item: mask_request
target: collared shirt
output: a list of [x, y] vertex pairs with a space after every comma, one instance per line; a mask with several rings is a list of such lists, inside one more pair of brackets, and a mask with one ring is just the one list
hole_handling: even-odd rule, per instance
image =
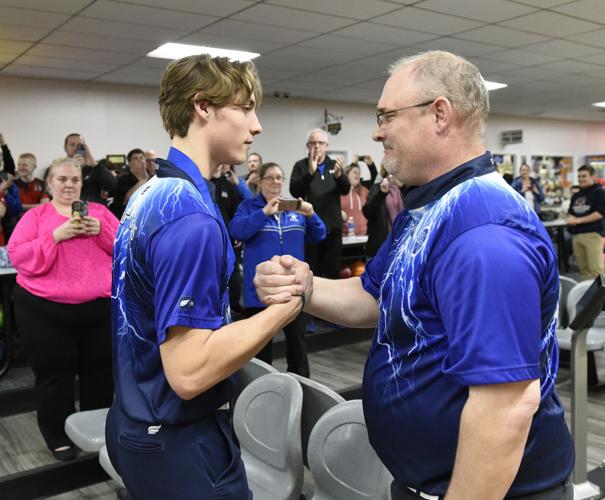
[[461, 414], [468, 397], [468, 387], [540, 379], [541, 403], [532, 423], [521, 466], [509, 492], [513, 496], [543, 490], [567, 478], [573, 465], [573, 447], [561, 404], [554, 388], [559, 354], [555, 336], [558, 293], [557, 260], [550, 239], [535, 213], [518, 193], [508, 186], [494, 168], [489, 152], [426, 184], [406, 191], [405, 208], [395, 221], [393, 230], [362, 276], [363, 287], [379, 301], [380, 316], [364, 374], [364, 408], [371, 444], [398, 482], [438, 496], [446, 492], [455, 461]]
[[114, 249], [112, 304], [113, 308], [114, 372], [116, 395], [122, 410], [132, 419], [157, 424], [185, 424], [212, 413], [230, 398], [233, 381], [229, 378], [189, 401], [181, 400], [168, 384], [162, 365], [159, 348], [165, 340], [170, 327], [177, 326], [215, 330], [230, 321], [227, 283], [233, 266], [233, 253], [224, 224], [212, 196], [213, 184], [205, 180], [192, 160], [173, 147], [167, 161], [157, 160], [159, 167], [156, 175], [134, 193], [130, 200], [120, 223]]

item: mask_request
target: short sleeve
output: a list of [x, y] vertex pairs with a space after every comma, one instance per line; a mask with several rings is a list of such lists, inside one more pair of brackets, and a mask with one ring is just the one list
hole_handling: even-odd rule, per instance
[[548, 268], [548, 249], [540, 247], [539, 240], [512, 228], [489, 224], [468, 231], [457, 237], [431, 264], [426, 285], [439, 310], [448, 341], [448, 349], [441, 370], [460, 384], [465, 386], [513, 382], [540, 378], [540, 362], [542, 331], [542, 293], [545, 273]]
[[225, 267], [225, 244], [223, 235], [218, 222], [207, 214], [193, 213], [180, 218], [162, 227], [151, 239], [147, 251], [148, 261], [153, 273], [155, 290], [154, 294], [156, 330], [159, 344], [165, 340], [168, 327], [181, 326], [204, 329], [216, 329], [222, 326], [223, 320], [221, 283]]
[[365, 291], [371, 295], [377, 300], [379, 299], [381, 282], [384, 275], [385, 268], [387, 264], [387, 260], [392, 244], [392, 231], [383, 243], [374, 257], [366, 263], [364, 272], [361, 277], [362, 285]]

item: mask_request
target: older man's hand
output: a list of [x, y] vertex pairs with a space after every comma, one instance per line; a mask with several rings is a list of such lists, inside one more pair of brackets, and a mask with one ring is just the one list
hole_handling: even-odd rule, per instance
[[288, 302], [294, 296], [299, 296], [304, 292], [308, 300], [312, 294], [313, 284], [313, 275], [309, 268], [308, 264], [292, 257], [287, 255], [285, 256], [275, 256], [269, 261], [264, 262], [257, 265], [254, 281], [259, 299], [265, 304], [269, 305]]

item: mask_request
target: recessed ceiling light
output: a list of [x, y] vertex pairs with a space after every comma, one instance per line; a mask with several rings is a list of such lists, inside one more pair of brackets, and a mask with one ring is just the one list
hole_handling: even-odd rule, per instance
[[250, 52], [193, 45], [174, 43], [166, 43], [148, 54], [146, 56], [167, 59], [177, 59], [188, 56], [194, 55], [207, 54], [213, 57], [227, 57], [232, 60], [243, 61], [249, 61], [259, 56], [261, 54]]
[[597, 102], [592, 104], [592, 106], [601, 108], [605, 108], [605, 101], [601, 101], [603, 102]]
[[508, 86], [507, 84], [495, 82], [484, 80], [484, 83], [488, 91], [496, 90], [498, 89], [505, 88]]

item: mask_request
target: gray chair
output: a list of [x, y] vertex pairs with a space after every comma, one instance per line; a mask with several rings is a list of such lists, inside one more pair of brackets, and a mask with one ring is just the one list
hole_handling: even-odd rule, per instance
[[83, 411], [74, 413], [68, 416], [65, 422], [65, 432], [74, 444], [84, 451], [89, 452], [97, 452], [102, 448], [105, 443], [105, 424], [109, 408]]
[[389, 491], [392, 477], [379, 459], [370, 445], [364, 418], [361, 400], [352, 400], [340, 404], [330, 409], [319, 419], [310, 436], [308, 447], [308, 462], [316, 487], [312, 500], [385, 500], [389, 498]]
[[[598, 378], [595, 356], [595, 352], [601, 350], [605, 350], [605, 313], [601, 313], [594, 322], [593, 327], [589, 329], [587, 336], [586, 342], [588, 357], [588, 385], [593, 388], [601, 385]], [[592, 283], [592, 280], [586, 280], [575, 285], [569, 292], [567, 299], [567, 308], [568, 322], [574, 319], [576, 312], [576, 305], [581, 298]], [[557, 330], [557, 339], [560, 349], [570, 351], [571, 345], [572, 330], [568, 327]]]
[[574, 286], [578, 284], [578, 282], [571, 278], [563, 276], [559, 276], [559, 283], [560, 286], [559, 291], [559, 307], [558, 328], [565, 328], [568, 326], [570, 319], [568, 313], [567, 307], [568, 297], [569, 293]]
[[233, 395], [232, 400], [236, 401], [243, 389], [254, 380], [264, 375], [271, 373], [279, 373], [277, 369], [265, 362], [256, 358], [253, 358], [237, 372], [239, 374], [239, 378], [236, 384]]
[[270, 373], [254, 380], [244, 388], [236, 402], [233, 417], [234, 430], [240, 443], [242, 458], [247, 474], [249, 486], [253, 493], [255, 500], [298, 500], [302, 491], [303, 481], [303, 469], [300, 430], [303, 394], [302, 388], [296, 379], [288, 374], [278, 373]]
[[288, 373], [298, 380], [301, 385], [303, 392], [303, 400], [301, 430], [303, 460], [304, 464], [308, 466], [307, 457], [307, 448], [310, 435], [315, 425], [321, 416], [329, 409], [341, 403], [345, 402], [345, 399], [333, 390], [311, 379], [292, 373]]
[[104, 471], [115, 481], [123, 488], [126, 488], [121, 478], [113, 466], [110, 460], [107, 449], [105, 443], [99, 451], [99, 462]]

